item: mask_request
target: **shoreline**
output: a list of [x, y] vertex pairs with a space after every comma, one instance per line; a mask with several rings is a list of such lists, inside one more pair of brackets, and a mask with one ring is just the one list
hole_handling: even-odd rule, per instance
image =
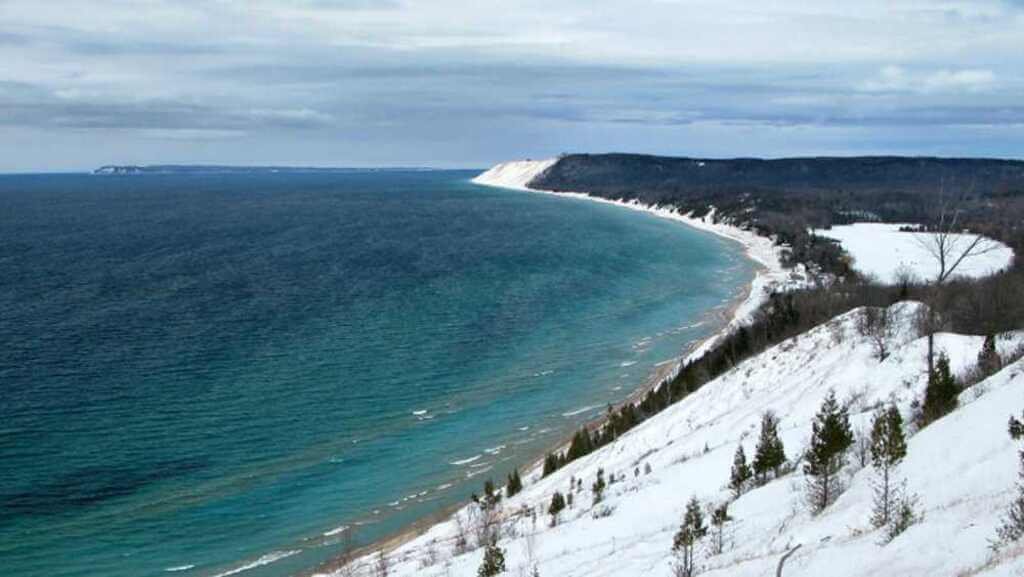
[[[614, 404], [614, 408], [639, 401], [649, 390], [655, 389], [674, 377], [686, 362], [703, 354], [734, 327], [746, 321], [767, 297], [768, 289], [789, 284], [786, 278], [791, 273], [782, 268], [779, 256], [780, 247], [776, 247], [772, 240], [728, 224], [710, 223], [672, 209], [642, 204], [637, 201], [612, 200], [577, 192], [560, 192], [530, 188], [524, 184], [506, 184], [485, 181], [480, 178], [504, 165], [500, 165], [473, 178], [471, 182], [480, 185], [610, 204], [679, 222], [694, 229], [709, 233], [739, 244], [748, 260], [754, 264], [754, 276], [723, 309], [707, 310], [700, 322], [714, 322], [712, 333], [689, 344], [679, 355], [656, 364], [650, 374], [621, 400]], [[461, 502], [442, 508], [436, 513], [412, 522], [394, 533], [372, 541], [345, 554], [350, 559], [365, 566], [377, 551], [393, 552], [429, 532], [434, 527], [450, 520], [468, 504]], [[567, 448], [573, 433], [567, 433], [566, 437], [551, 446], [521, 468], [522, 477], [528, 478], [540, 472], [547, 453]], [[326, 561], [319, 566], [299, 574], [303, 577], [330, 577], [341, 569], [341, 555]], [[526, 183], [555, 162], [549, 160], [535, 162], [531, 168], [541, 168], [537, 173], [527, 170], [514, 172], [514, 178], [527, 178]], [[603, 413], [583, 424], [590, 430], [600, 427], [607, 421], [607, 414]], [[707, 216], [713, 217], [713, 209]]]

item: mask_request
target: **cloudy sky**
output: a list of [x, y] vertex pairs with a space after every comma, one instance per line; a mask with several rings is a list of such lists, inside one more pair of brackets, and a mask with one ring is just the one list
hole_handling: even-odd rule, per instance
[[0, 0], [0, 171], [84, 169], [100, 164], [174, 162], [251, 164], [484, 166], [496, 160], [551, 155], [567, 151], [629, 151], [713, 157], [884, 153], [1024, 157], [1024, 0], [945, 2], [925, 0], [695, 2], [678, 0], [63, 0]]

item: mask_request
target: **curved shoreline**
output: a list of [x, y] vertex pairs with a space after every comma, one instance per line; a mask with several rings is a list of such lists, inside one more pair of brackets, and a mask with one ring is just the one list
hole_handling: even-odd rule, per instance
[[[501, 184], [480, 179], [491, 171], [486, 171], [472, 180], [473, 184], [610, 204], [679, 222], [694, 229], [712, 234], [740, 244], [746, 257], [755, 265], [754, 277], [737, 294], [724, 309], [712, 309], [705, 312], [700, 322], [711, 322], [715, 325], [708, 336], [693, 341], [677, 356], [657, 364], [648, 376], [622, 399], [613, 405], [617, 408], [627, 403], [635, 403], [648, 391], [658, 387], [675, 376], [684, 363], [703, 354], [733, 327], [746, 321], [767, 297], [769, 290], [788, 284], [789, 271], [783, 270], [779, 257], [780, 248], [775, 246], [772, 240], [727, 224], [710, 223], [667, 208], [645, 205], [635, 201], [611, 200], [575, 192], [565, 193], [531, 188], [525, 185]], [[414, 540], [436, 525], [450, 520], [452, 516], [467, 505], [464, 501], [443, 508], [438, 512], [415, 521], [393, 533], [374, 540], [345, 554], [344, 558], [359, 560], [365, 563], [368, 557], [378, 551], [390, 552]], [[568, 447], [572, 432], [543, 451], [521, 468], [523, 476], [531, 476], [542, 468], [545, 454]], [[340, 569], [341, 556], [337, 556], [315, 568], [301, 572], [301, 576], [330, 576]], [[584, 423], [589, 430], [599, 427], [607, 420], [607, 414], [603, 413]], [[530, 181], [537, 174], [517, 173], [515, 177], [528, 177]], [[545, 169], [554, 161], [542, 161], [537, 163]]]

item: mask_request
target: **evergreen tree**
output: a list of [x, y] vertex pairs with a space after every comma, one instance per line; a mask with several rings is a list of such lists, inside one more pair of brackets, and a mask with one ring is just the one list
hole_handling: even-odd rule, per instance
[[841, 490], [838, 474], [844, 464], [845, 451], [852, 445], [853, 435], [849, 422], [848, 411], [837, 402], [834, 391], [830, 391], [818, 412], [812, 425], [812, 436], [809, 448], [805, 456], [804, 472], [808, 477], [808, 492], [809, 502], [814, 512], [820, 512], [833, 502]]
[[[1018, 453], [1019, 467], [1017, 490], [1017, 496], [1009, 507], [1001, 525], [997, 530], [997, 535], [1002, 543], [1009, 543], [1017, 541], [1024, 537], [1024, 449]], [[1011, 416], [1009, 430], [1010, 437], [1015, 440], [1019, 440], [1024, 432], [1024, 425], [1018, 420]]]
[[492, 577], [501, 574], [505, 572], [505, 561], [504, 550], [497, 546], [496, 542], [493, 541], [486, 546], [482, 564], [478, 571], [478, 577]]
[[780, 468], [787, 460], [782, 442], [778, 435], [778, 427], [779, 421], [773, 412], [767, 410], [762, 417], [760, 436], [755, 451], [755, 455], [753, 463], [753, 472], [759, 484], [764, 484], [767, 480], [768, 472], [772, 472], [777, 476]]
[[917, 511], [918, 498], [916, 494], [910, 494], [906, 487], [906, 482], [904, 481], [895, 495], [889, 521], [886, 526], [886, 542], [890, 542], [921, 518]]
[[573, 461], [588, 454], [593, 451], [593, 443], [588, 429], [585, 426], [574, 435], [567, 453], [566, 458], [567, 462]]
[[691, 577], [695, 575], [694, 552], [696, 544], [705, 536], [707, 529], [704, 524], [703, 514], [700, 503], [697, 498], [693, 495], [687, 505], [683, 521], [673, 540], [673, 551], [676, 555], [679, 562], [679, 573], [686, 577]]
[[[1024, 423], [1012, 416], [1011, 415], [1008, 425], [1008, 432], [1012, 440], [1018, 440], [1024, 436]], [[1024, 413], [1022, 413], [1022, 419], [1024, 419]]]
[[496, 490], [493, 480], [489, 479], [484, 483], [483, 496], [478, 501], [481, 507], [485, 510], [491, 510], [501, 501], [501, 493]]
[[903, 430], [901, 413], [893, 404], [876, 413], [873, 419], [870, 442], [871, 462], [877, 477], [874, 488], [874, 501], [872, 522], [875, 527], [883, 527], [890, 523], [894, 510], [894, 504], [898, 495], [895, 494], [892, 479], [895, 469], [905, 456], [907, 448]]
[[554, 453], [550, 453], [546, 455], [543, 468], [542, 477], [545, 477], [553, 473], [559, 469], [559, 459]]
[[746, 456], [742, 444], [739, 444], [735, 453], [730, 478], [729, 487], [733, 492], [734, 498], [738, 498], [742, 493], [747, 481], [751, 478], [752, 474], [751, 468], [747, 463]]
[[604, 478], [604, 470], [599, 468], [597, 472], [596, 479], [592, 486], [593, 498], [593, 504], [596, 505], [600, 503], [603, 499], [603, 492], [606, 487], [606, 484]]
[[553, 527], [557, 525], [559, 513], [565, 509], [566, 505], [565, 499], [560, 492], [556, 491], [555, 492], [552, 497], [548, 510], [549, 515], [551, 515], [551, 526]]
[[956, 408], [959, 388], [950, 370], [948, 357], [942, 353], [937, 360], [934, 369], [930, 372], [922, 409], [922, 425], [926, 425], [947, 414]]
[[519, 474], [518, 469], [514, 469], [512, 473], [509, 474], [506, 486], [506, 493], [508, 497], [512, 497], [522, 490], [522, 482]]
[[724, 526], [732, 519], [728, 512], [728, 501], [714, 508], [711, 517], [711, 524], [714, 529], [712, 549], [715, 555], [724, 553]]

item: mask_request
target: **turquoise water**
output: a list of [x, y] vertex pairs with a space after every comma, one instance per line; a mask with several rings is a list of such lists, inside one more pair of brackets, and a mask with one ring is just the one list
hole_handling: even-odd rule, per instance
[[0, 176], [0, 566], [5, 576], [281, 576], [310, 568], [337, 553], [347, 525], [360, 543], [375, 539], [465, 498], [483, 482], [526, 462], [641, 383], [654, 367], [712, 329], [705, 313], [733, 297], [753, 272], [734, 244], [655, 217], [592, 202], [480, 187], [469, 183], [470, 171], [333, 174], [93, 176], [89, 175]]

